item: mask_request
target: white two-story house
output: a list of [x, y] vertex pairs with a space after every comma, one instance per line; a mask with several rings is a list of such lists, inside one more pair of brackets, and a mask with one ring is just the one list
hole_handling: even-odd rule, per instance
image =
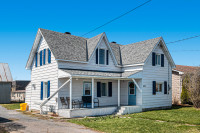
[[[68, 117], [78, 117], [113, 114], [115, 112], [119, 114], [133, 113], [156, 108], [167, 108], [171, 107], [172, 101], [172, 69], [175, 68], [175, 64], [168, 50], [162, 37], [152, 39], [131, 44], [125, 45], [118, 44], [115, 42], [109, 42], [105, 33], [102, 33], [92, 38], [85, 38], [72, 35], [69, 33], [61, 33], [43, 29], [39, 29], [38, 31], [27, 62], [26, 69], [31, 70], [31, 82], [26, 89], [26, 103], [28, 103], [30, 109], [40, 110], [42, 113], [53, 110], [61, 116]], [[64, 102], [60, 99], [64, 98]]]

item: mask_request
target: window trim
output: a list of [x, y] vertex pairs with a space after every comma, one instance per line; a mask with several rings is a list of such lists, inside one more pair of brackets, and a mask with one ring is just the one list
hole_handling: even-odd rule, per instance
[[[88, 81], [83, 81], [83, 96], [92, 96], [92, 82]], [[85, 83], [90, 83], [91, 84], [90, 95], [85, 95]]]
[[[109, 82], [101, 82], [101, 97], [109, 97], [108, 94], [108, 83]], [[105, 96], [102, 95], [102, 85], [104, 83], [106, 88], [106, 92], [107, 92], [106, 94], [108, 95]]]

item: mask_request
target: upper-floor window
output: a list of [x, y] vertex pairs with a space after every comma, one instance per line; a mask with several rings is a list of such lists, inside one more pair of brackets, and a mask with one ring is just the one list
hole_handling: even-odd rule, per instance
[[101, 64], [106, 65], [104, 64], [108, 65], [109, 63], [109, 51], [104, 49], [96, 49], [96, 64]]
[[156, 65], [161, 65], [161, 55], [160, 54], [156, 54], [156, 56], [154, 57], [156, 57], [155, 61]]
[[99, 49], [99, 64], [105, 64], [105, 49]]
[[41, 66], [46, 64], [50, 64], [51, 62], [51, 53], [50, 49], [46, 49], [39, 51], [39, 54], [38, 51], [35, 55], [35, 67], [39, 66], [38, 65], [38, 63], [40, 67]]

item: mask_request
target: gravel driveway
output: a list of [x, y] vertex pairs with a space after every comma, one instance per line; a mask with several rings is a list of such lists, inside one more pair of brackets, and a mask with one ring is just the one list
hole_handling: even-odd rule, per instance
[[56, 122], [53, 120], [44, 120], [29, 116], [13, 110], [8, 110], [0, 106], [0, 127], [4, 127], [12, 133], [70, 133], [95, 133], [95, 131], [88, 129], [82, 126], [71, 123], [65, 122]]

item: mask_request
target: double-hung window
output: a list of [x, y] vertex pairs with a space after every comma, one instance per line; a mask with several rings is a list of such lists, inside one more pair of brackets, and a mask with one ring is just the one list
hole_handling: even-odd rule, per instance
[[155, 63], [157, 65], [161, 65], [161, 55], [160, 54], [156, 54], [155, 58], [156, 56]]
[[108, 96], [108, 92], [107, 85], [106, 83], [101, 83], [101, 88], [102, 86], [101, 91], [102, 91], [101, 94], [103, 96]]
[[83, 88], [84, 86], [84, 96], [91, 96], [91, 93], [92, 83], [88, 82], [84, 82]]
[[43, 98], [47, 98], [48, 96], [48, 82], [44, 82], [43, 87]]
[[163, 84], [161, 83], [156, 83], [156, 92], [162, 92], [162, 90]]
[[99, 64], [105, 64], [105, 49], [99, 49]]

